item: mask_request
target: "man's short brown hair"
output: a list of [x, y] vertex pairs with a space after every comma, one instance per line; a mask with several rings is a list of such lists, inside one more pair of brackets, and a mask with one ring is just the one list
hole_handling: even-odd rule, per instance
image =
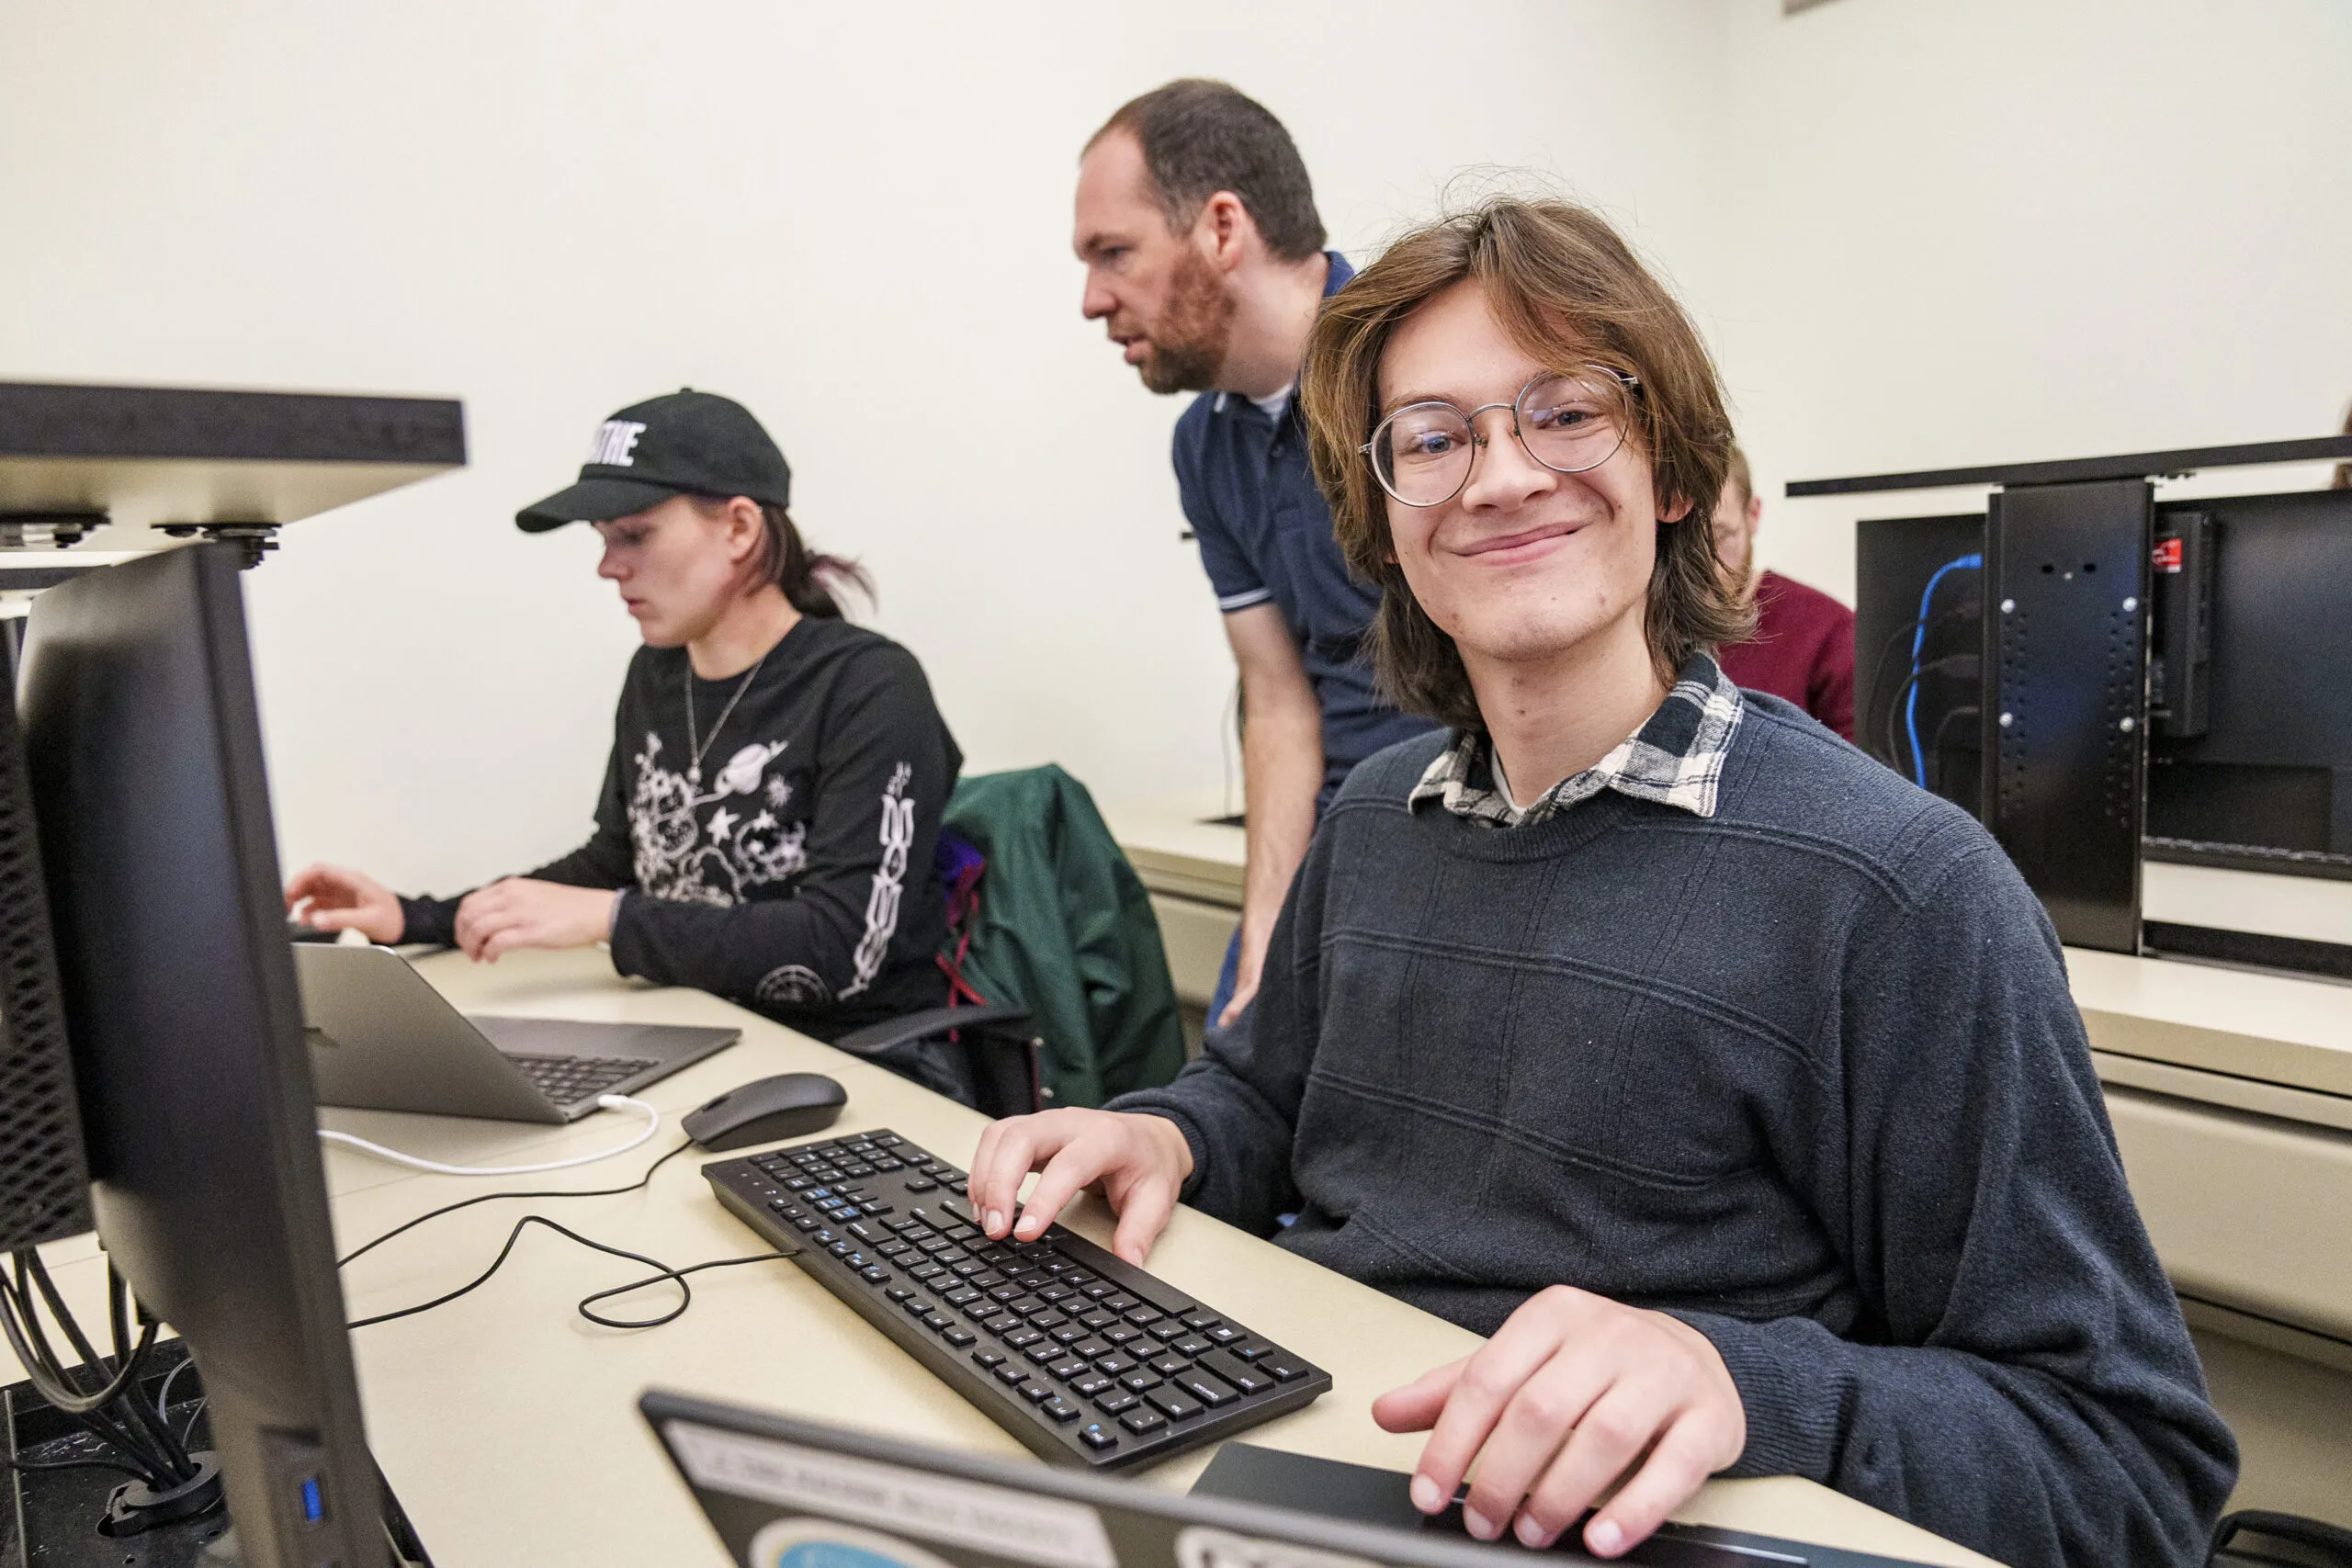
[[1088, 151], [1114, 130], [1135, 137], [1170, 229], [1179, 235], [1190, 231], [1206, 201], [1220, 191], [1230, 191], [1241, 201], [1272, 255], [1286, 261], [1304, 261], [1321, 251], [1326, 236], [1302, 157], [1283, 124], [1264, 107], [1224, 82], [1192, 78], [1175, 80], [1128, 101], [1088, 140]]
[[1351, 568], [1384, 591], [1369, 639], [1376, 677], [1388, 701], [1463, 730], [1485, 728], [1455, 643], [1422, 612], [1393, 555], [1386, 499], [1363, 450], [1382, 414], [1377, 367], [1391, 333], [1414, 311], [1459, 281], [1477, 280], [1498, 325], [1540, 363], [1567, 371], [1595, 364], [1636, 378], [1626, 444], [1647, 460], [1660, 512], [1687, 502], [1687, 517], [1661, 527], [1643, 623], [1654, 662], [1668, 681], [1689, 656], [1747, 635], [1754, 616], [1726, 585], [1714, 555], [1710, 521], [1729, 466], [1733, 440], [1712, 360], [1687, 315], [1601, 217], [1565, 200], [1497, 197], [1399, 238], [1325, 305], [1311, 338], [1300, 390], [1317, 479], [1330, 503], [1338, 539]]

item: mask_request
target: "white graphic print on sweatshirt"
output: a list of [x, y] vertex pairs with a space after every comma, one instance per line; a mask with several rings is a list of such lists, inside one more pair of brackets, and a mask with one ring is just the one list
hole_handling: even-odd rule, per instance
[[808, 1008], [825, 1003], [829, 998], [829, 990], [822, 977], [813, 969], [798, 963], [778, 966], [762, 977], [754, 989], [754, 999], [766, 1007]]
[[854, 978], [840, 994], [838, 999], [845, 1000], [864, 991], [877, 975], [897, 926], [904, 877], [914, 836], [915, 802], [904, 794], [911, 774], [910, 765], [903, 761], [894, 769], [882, 797], [879, 836], [884, 853], [872, 879], [866, 915], [866, 928], [854, 954]]
[[[634, 759], [638, 775], [628, 810], [638, 887], [652, 897], [725, 908], [741, 901], [755, 887], [792, 877], [807, 868], [806, 822], [786, 823], [777, 815], [791, 802], [791, 786], [783, 777], [765, 771], [786, 750], [786, 742], [748, 745], [735, 752], [707, 790], [699, 790], [685, 775], [661, 766], [662, 738], [649, 731], [643, 750]], [[740, 795], [753, 813], [726, 803]], [[716, 804], [719, 809], [699, 816], [701, 808]]]

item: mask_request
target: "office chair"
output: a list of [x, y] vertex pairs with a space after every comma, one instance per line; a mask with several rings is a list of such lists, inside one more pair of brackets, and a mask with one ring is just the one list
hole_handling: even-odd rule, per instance
[[1081, 784], [1051, 764], [964, 779], [948, 804], [934, 858], [947, 901], [947, 933], [937, 960], [948, 977], [951, 1006], [864, 1028], [833, 1043], [928, 1083], [941, 1066], [941, 1053], [925, 1053], [920, 1066], [910, 1059], [920, 1043], [952, 1037], [945, 1065], [964, 1082], [937, 1087], [993, 1117], [1032, 1113], [1048, 1103], [1092, 1106], [1127, 1090], [1167, 1083], [1186, 1058], [1181, 1020], [1151, 899]]
[[881, 1058], [895, 1050], [928, 1040], [948, 1037], [961, 1047], [963, 1064], [969, 1071], [975, 1108], [992, 1118], [1027, 1114], [1042, 1109], [1046, 1096], [1039, 1066], [1045, 1042], [1029, 1028], [1030, 1010], [1014, 1004], [980, 1004], [935, 1009], [876, 1024], [834, 1040], [835, 1047], [869, 1059]]
[[2254, 1565], [2275, 1565], [2278, 1568], [2352, 1568], [2352, 1531], [2315, 1519], [2264, 1510], [2245, 1510], [2226, 1516], [2217, 1525], [2209, 1568], [2250, 1568]]

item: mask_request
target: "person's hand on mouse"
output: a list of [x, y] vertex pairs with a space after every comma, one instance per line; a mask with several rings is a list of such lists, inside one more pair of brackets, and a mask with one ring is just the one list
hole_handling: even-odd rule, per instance
[[608, 939], [618, 893], [609, 889], [583, 888], [527, 878], [508, 877], [474, 891], [460, 901], [454, 929], [459, 947], [476, 962], [492, 962], [516, 948], [561, 948], [585, 945]]
[[1480, 1350], [1374, 1400], [1374, 1419], [1390, 1432], [1431, 1431], [1410, 1485], [1413, 1501], [1425, 1514], [1443, 1511], [1476, 1461], [1476, 1473], [1464, 1505], [1464, 1522], [1474, 1538], [1494, 1541], [1509, 1529], [1526, 1547], [1549, 1548], [1612, 1484], [1623, 1483], [1584, 1528], [1583, 1546], [1597, 1556], [1614, 1557], [1645, 1539], [1713, 1473], [1736, 1462], [1747, 1441], [1744, 1405], [1722, 1358], [1707, 1337], [1679, 1320], [1566, 1286], [1554, 1286], [1525, 1301]]
[[352, 869], [319, 862], [303, 869], [286, 886], [285, 897], [287, 911], [314, 930], [334, 931], [356, 929], [373, 943], [390, 944], [400, 942], [404, 931], [404, 917], [397, 897], [368, 875]]
[[[1119, 1218], [1112, 1248], [1122, 1258], [1139, 1267], [1167, 1224], [1193, 1166], [1189, 1145], [1174, 1122], [1162, 1116], [1068, 1108], [992, 1122], [984, 1131], [968, 1173], [967, 1196], [990, 1239], [1035, 1240], [1080, 1190], [1100, 1189]], [[1020, 1202], [1021, 1185], [1033, 1169], [1042, 1173], [1025, 1205]]]

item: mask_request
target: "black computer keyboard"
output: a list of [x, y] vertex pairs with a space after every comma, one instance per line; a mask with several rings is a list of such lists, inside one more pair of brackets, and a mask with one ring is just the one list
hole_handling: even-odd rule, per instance
[[660, 1065], [656, 1059], [501, 1052], [505, 1058], [518, 1067], [543, 1094], [559, 1106], [569, 1107], [610, 1090], [614, 1086]]
[[989, 1242], [964, 1199], [965, 1173], [884, 1130], [805, 1144], [702, 1167], [725, 1206], [1023, 1442], [1047, 1459], [1108, 1472], [1150, 1462], [1226, 1438], [1311, 1402], [1332, 1386], [1329, 1374], [1058, 1224], [1033, 1243]]

